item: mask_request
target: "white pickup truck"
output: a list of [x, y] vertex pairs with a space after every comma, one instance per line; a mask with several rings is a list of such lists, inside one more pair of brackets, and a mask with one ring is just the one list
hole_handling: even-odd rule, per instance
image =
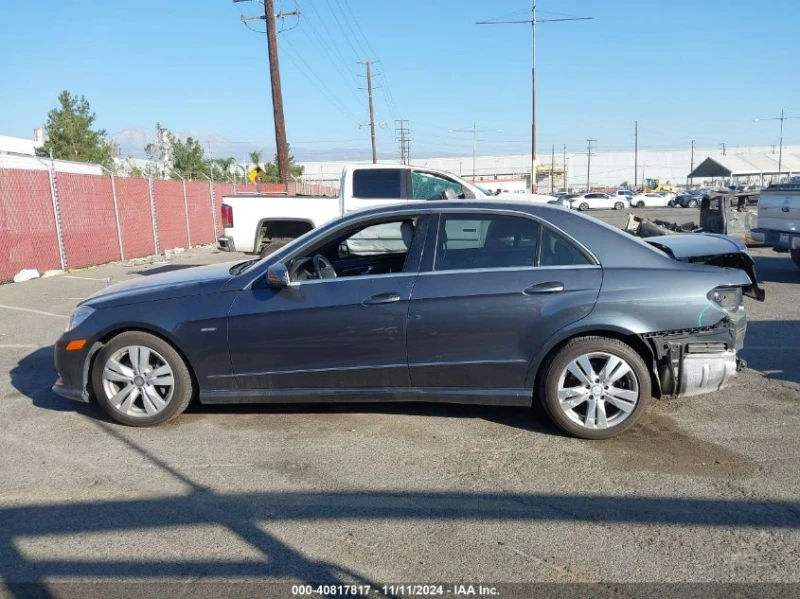
[[493, 195], [475, 185], [447, 172], [427, 168], [402, 165], [368, 165], [348, 165], [342, 171], [338, 197], [296, 196], [283, 196], [256, 194], [224, 196], [220, 205], [224, 234], [217, 239], [220, 249], [227, 251], [263, 254], [273, 251], [276, 241], [295, 238], [324, 223], [352, 211], [387, 203], [412, 202], [446, 198], [507, 200], [517, 202], [529, 201], [546, 203], [557, 200], [553, 196], [534, 194], [517, 194]]
[[789, 251], [795, 265], [800, 267], [800, 177], [795, 177], [786, 183], [771, 185], [767, 188], [762, 190], [758, 203], [758, 227], [751, 230], [751, 235], [754, 241], [761, 242], [779, 252]]

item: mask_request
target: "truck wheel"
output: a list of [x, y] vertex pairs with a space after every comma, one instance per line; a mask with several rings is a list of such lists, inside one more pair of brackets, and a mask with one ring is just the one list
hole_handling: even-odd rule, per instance
[[107, 343], [98, 353], [92, 374], [92, 387], [98, 403], [111, 418], [123, 424], [140, 427], [161, 424], [181, 414], [187, 407], [194, 393], [192, 377], [184, 360], [172, 346], [158, 337], [139, 331], [129, 331], [120, 334]]
[[261, 259], [271, 254], [287, 244], [289, 240], [283, 239], [278, 240], [270, 241], [265, 243], [262, 247], [259, 254]]
[[794, 249], [790, 251], [790, 252], [792, 260], [796, 266], [800, 268], [800, 249]]
[[628, 345], [616, 339], [592, 336], [573, 339], [548, 359], [543, 366], [537, 379], [538, 385], [537, 392], [549, 417], [564, 432], [580, 438], [596, 440], [609, 438], [627, 431], [637, 423], [646, 410], [651, 398], [651, 381], [649, 371], [639, 354]]

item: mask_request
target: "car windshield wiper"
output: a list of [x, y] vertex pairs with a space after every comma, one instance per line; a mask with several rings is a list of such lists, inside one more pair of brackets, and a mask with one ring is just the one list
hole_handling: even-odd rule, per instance
[[235, 265], [229, 269], [229, 274], [233, 275], [237, 275], [244, 271], [251, 266], [261, 259], [253, 259], [246, 261], [242, 262]]

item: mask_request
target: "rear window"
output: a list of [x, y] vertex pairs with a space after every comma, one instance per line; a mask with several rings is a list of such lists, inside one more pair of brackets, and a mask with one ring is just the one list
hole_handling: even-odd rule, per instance
[[403, 171], [400, 169], [356, 169], [353, 173], [353, 196], [356, 198], [401, 198], [401, 179]]

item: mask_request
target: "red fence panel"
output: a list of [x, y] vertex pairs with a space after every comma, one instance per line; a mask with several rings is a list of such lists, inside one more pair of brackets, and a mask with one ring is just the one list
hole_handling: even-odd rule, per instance
[[188, 243], [182, 181], [154, 180], [154, 189], [159, 246], [161, 251], [181, 247], [187, 247]]
[[193, 245], [213, 243], [216, 239], [212, 214], [211, 192], [209, 183], [196, 181], [186, 181], [186, 190], [189, 214], [191, 241]]
[[63, 238], [66, 252], [67, 267], [71, 269], [106, 263], [120, 259], [119, 247], [110, 177], [106, 176], [65, 173], [58, 173], [56, 178], [60, 209]]
[[0, 282], [12, 280], [15, 274], [23, 269], [32, 268], [42, 271], [61, 268], [49, 176], [48, 171], [38, 170], [0, 169]]
[[115, 183], [124, 255], [125, 259], [142, 257], [155, 254], [156, 252], [149, 195], [148, 179], [116, 177]]

